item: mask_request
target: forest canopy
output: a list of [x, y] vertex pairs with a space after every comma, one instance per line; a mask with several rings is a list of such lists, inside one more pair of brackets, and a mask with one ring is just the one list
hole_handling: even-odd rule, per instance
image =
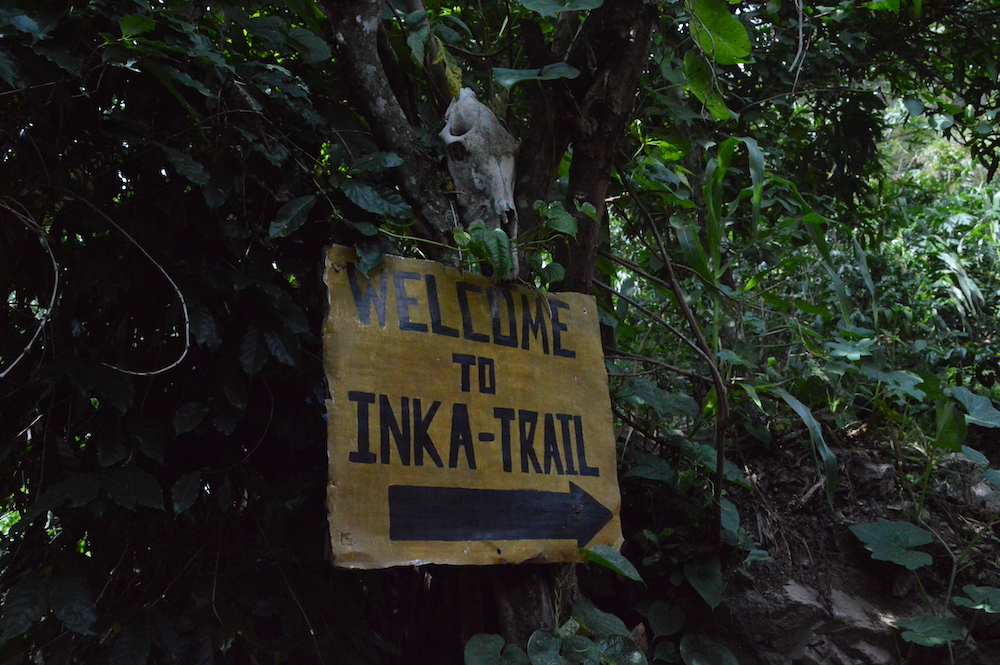
[[[327, 551], [325, 382], [322, 365], [323, 249], [334, 242], [355, 247], [365, 271], [390, 253], [436, 259], [546, 290], [592, 292], [598, 299], [617, 430], [626, 543], [619, 559], [591, 558], [646, 581], [643, 593], [597, 569], [588, 596], [634, 624], [677, 620], [668, 608], [680, 597], [717, 607], [727, 572], [767, 563], [768, 547], [740, 524], [736, 503], [758, 458], [790, 446], [810, 461], [799, 495], [826, 511], [844, 500], [836, 452], [864, 427], [873, 452], [906, 469], [923, 498], [942, 459], [956, 453], [989, 464], [966, 440], [967, 429], [1000, 427], [996, 398], [1000, 191], [991, 183], [1000, 163], [1000, 11], [991, 0], [843, 0], [822, 5], [786, 0], [490, 0], [457, 4], [427, 0], [292, 0], [282, 3], [11, 0], [0, 7], [0, 382], [0, 662], [198, 663], [453, 662], [472, 632], [499, 632], [495, 615], [470, 632], [445, 593], [429, 593], [431, 572], [393, 570], [361, 574], [332, 568]], [[518, 233], [461, 216], [440, 133], [449, 104], [466, 88], [494, 113], [519, 144], [513, 181]], [[717, 647], [688, 638], [682, 615], [676, 630], [655, 633], [664, 661]], [[586, 602], [551, 617], [558, 625], [598, 609]], [[591, 631], [592, 644], [618, 643], [617, 620], [606, 635]], [[560, 652], [564, 635], [544, 648]]]

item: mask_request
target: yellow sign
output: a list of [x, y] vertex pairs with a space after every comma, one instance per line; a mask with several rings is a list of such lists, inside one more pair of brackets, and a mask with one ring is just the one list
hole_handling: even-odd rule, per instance
[[579, 561], [578, 547], [621, 544], [620, 503], [611, 412], [595, 301], [592, 296], [570, 293], [552, 294], [492, 283], [489, 279], [431, 262], [388, 257], [365, 276], [356, 266], [354, 249], [336, 246], [328, 252], [326, 276], [331, 306], [324, 330], [325, 362], [331, 396], [328, 405], [329, 486], [328, 505], [334, 564], [357, 569], [429, 563], [480, 564]]

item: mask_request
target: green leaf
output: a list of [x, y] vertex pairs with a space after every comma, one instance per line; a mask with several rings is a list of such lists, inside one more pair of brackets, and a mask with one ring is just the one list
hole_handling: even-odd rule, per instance
[[674, 216], [669, 222], [674, 229], [686, 264], [695, 271], [703, 278], [710, 283], [715, 283], [715, 276], [708, 263], [707, 256], [698, 237], [698, 230], [692, 221]]
[[13, 585], [6, 593], [0, 614], [0, 644], [4, 643], [25, 633], [34, 622], [41, 618], [48, 608], [47, 585], [45, 578], [32, 574]]
[[518, 83], [531, 80], [552, 80], [564, 78], [573, 80], [579, 76], [579, 70], [562, 62], [557, 62], [538, 69], [523, 69], [519, 70], [503, 68], [493, 68], [493, 75], [498, 84], [508, 90]]
[[8, 19], [10, 24], [14, 26], [18, 31], [32, 35], [33, 39], [37, 41], [45, 38], [46, 36], [41, 30], [36, 21], [30, 17], [24, 14], [18, 14]]
[[942, 399], [937, 401], [936, 407], [937, 413], [936, 423], [937, 427], [935, 445], [940, 448], [954, 452], [959, 452], [966, 435], [966, 423], [964, 417], [950, 401]]
[[984, 611], [991, 614], [1000, 614], [1000, 589], [992, 587], [981, 587], [974, 585], [967, 585], [962, 588], [968, 598], [960, 597], [955, 597], [953, 602], [957, 605], [977, 610]]
[[410, 207], [404, 203], [395, 203], [384, 198], [371, 186], [353, 179], [349, 179], [341, 183], [340, 188], [355, 205], [367, 211], [377, 215], [398, 218], [407, 217], [410, 213]]
[[919, 99], [909, 98], [902, 101], [906, 110], [911, 116], [915, 117], [920, 115], [924, 112], [925, 106]]
[[531, 665], [568, 665], [567, 661], [559, 654], [562, 644], [561, 638], [552, 631], [544, 630], [536, 630], [529, 639], [527, 645], [527, 655], [530, 660]]
[[783, 389], [776, 389], [777, 393], [799, 416], [807, 428], [813, 448], [817, 451], [824, 464], [824, 472], [825, 486], [828, 502], [832, 505], [838, 480], [837, 475], [837, 458], [827, 445], [823, 436], [821, 426], [808, 408], [800, 401]]
[[204, 418], [209, 413], [209, 408], [202, 404], [193, 401], [183, 404], [175, 413], [173, 419], [173, 425], [176, 435], [178, 435], [192, 431]]
[[155, 29], [155, 20], [151, 17], [133, 14], [126, 15], [119, 19], [119, 24], [123, 37], [130, 38], [138, 36]]
[[863, 362], [859, 369], [860, 373], [882, 383], [895, 394], [910, 397], [916, 400], [923, 400], [926, 396], [925, 392], [917, 387], [925, 380], [914, 372], [903, 370], [883, 371], [870, 362]]
[[635, 453], [633, 457], [633, 463], [623, 477], [633, 477], [644, 478], [664, 483], [672, 487], [677, 480], [677, 474], [667, 461], [658, 456], [647, 453]]
[[1000, 427], [1000, 411], [995, 409], [990, 399], [973, 393], [964, 387], [952, 387], [945, 390], [945, 393], [954, 397], [962, 404], [967, 413], [965, 422], [989, 428]]
[[851, 526], [850, 530], [861, 540], [872, 554], [873, 559], [892, 562], [912, 570], [932, 564], [932, 557], [924, 552], [912, 551], [911, 548], [928, 544], [933, 541], [933, 535], [926, 530], [909, 522], [890, 521], [880, 518], [876, 523], [859, 524]]
[[154, 477], [143, 470], [133, 467], [118, 468], [105, 478], [105, 488], [112, 500], [134, 512], [137, 505], [162, 510], [164, 509], [162, 488]]
[[721, 603], [724, 584], [719, 558], [713, 556], [686, 563], [684, 567], [685, 577], [713, 610]]
[[288, 34], [292, 41], [292, 45], [301, 55], [304, 63], [309, 64], [324, 62], [330, 60], [332, 56], [332, 52], [328, 44], [319, 36], [306, 28], [298, 27], [294, 27], [289, 30]]
[[649, 607], [648, 618], [654, 639], [665, 636], [673, 635], [680, 631], [684, 624], [686, 619], [684, 611], [675, 605], [663, 600], [657, 600]]
[[410, 50], [414, 63], [419, 67], [423, 68], [424, 66], [426, 44], [430, 36], [431, 32], [429, 24], [425, 23], [407, 35], [407, 44]]
[[962, 639], [966, 629], [963, 623], [954, 617], [943, 617], [924, 616], [912, 618], [896, 620], [894, 624], [896, 628], [903, 629], [902, 638], [906, 641], [929, 647], [937, 646]]
[[644, 653], [638, 647], [632, 639], [626, 636], [613, 636], [599, 641], [596, 645], [597, 653], [591, 654], [595, 657], [588, 664], [598, 665], [606, 663], [610, 664], [647, 665], [648, 662]]
[[363, 156], [351, 165], [351, 170], [355, 172], [373, 172], [395, 167], [403, 164], [403, 159], [395, 153], [389, 152], [374, 152]]
[[961, 448], [961, 452], [965, 457], [971, 461], [984, 467], [989, 465], [989, 459], [979, 451], [968, 446], [963, 445]]
[[680, 642], [680, 653], [685, 665], [739, 665], [737, 659], [727, 648], [704, 635], [695, 633], [685, 635]]
[[573, 604], [572, 614], [590, 634], [602, 639], [613, 636], [627, 636], [630, 632], [622, 620], [615, 615], [599, 610], [592, 604], [584, 600], [579, 600]]
[[294, 344], [295, 339], [285, 339], [281, 332], [267, 329], [263, 333], [268, 350], [274, 358], [283, 364], [294, 367], [298, 364], [298, 360], [297, 356], [299, 351], [298, 345]]
[[146, 665], [150, 652], [150, 641], [148, 631], [145, 627], [133, 622], [126, 625], [116, 638], [110, 654], [109, 665]]
[[298, 229], [306, 222], [308, 214], [318, 199], [315, 195], [307, 195], [288, 202], [279, 209], [275, 219], [271, 224], [269, 230], [269, 237], [273, 238], [287, 236]]
[[996, 489], [1000, 489], [1000, 471], [993, 469], [988, 469], [984, 471], [984, 479]]
[[268, 356], [268, 351], [256, 325], [251, 324], [248, 328], [240, 345], [240, 363], [242, 368], [248, 375], [253, 376], [263, 368]]
[[193, 472], [185, 475], [178, 479], [174, 484], [171, 491], [171, 495], [174, 513], [179, 514], [187, 510], [193, 506], [200, 494], [202, 489], [201, 474], [198, 472]]
[[595, 545], [588, 549], [581, 549], [580, 553], [588, 560], [609, 569], [622, 576], [639, 582], [643, 581], [641, 577], [633, 564], [619, 552], [610, 546], [601, 544], [602, 545]]
[[501, 635], [485, 634], [477, 634], [472, 636], [466, 644], [464, 651], [464, 665], [530, 665], [530, 660], [523, 650], [513, 645], [505, 645], [504, 639]]
[[60, 572], [53, 577], [49, 591], [49, 602], [55, 616], [71, 631], [85, 635], [93, 634], [90, 628], [96, 621], [96, 607], [94, 595], [88, 586], [86, 580], [81, 572], [74, 568]]
[[554, 17], [561, 13], [569, 11], [585, 11], [600, 8], [603, 4], [605, 0], [517, 0], [520, 5], [545, 17]]
[[725, 0], [693, 0], [692, 5], [693, 15], [690, 24], [692, 36], [703, 52], [720, 65], [731, 65], [747, 61], [751, 52], [750, 38], [742, 22], [731, 14]]
[[163, 147], [163, 151], [176, 171], [191, 182], [200, 185], [206, 185], [209, 181], [209, 175], [202, 164], [198, 162], [185, 153], [171, 148]]

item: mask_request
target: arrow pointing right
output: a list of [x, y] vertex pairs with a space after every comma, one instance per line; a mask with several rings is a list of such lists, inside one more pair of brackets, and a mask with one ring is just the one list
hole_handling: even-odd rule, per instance
[[567, 493], [532, 490], [501, 490], [393, 485], [388, 488], [390, 541], [462, 541], [572, 539], [577, 541], [579, 547], [584, 547], [613, 517], [612, 512], [580, 487], [571, 482]]

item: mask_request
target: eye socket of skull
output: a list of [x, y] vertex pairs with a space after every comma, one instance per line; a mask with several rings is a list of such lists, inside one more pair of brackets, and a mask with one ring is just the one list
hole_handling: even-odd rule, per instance
[[446, 145], [446, 153], [449, 160], [453, 162], [463, 162], [468, 156], [468, 150], [462, 142], [455, 141]]

